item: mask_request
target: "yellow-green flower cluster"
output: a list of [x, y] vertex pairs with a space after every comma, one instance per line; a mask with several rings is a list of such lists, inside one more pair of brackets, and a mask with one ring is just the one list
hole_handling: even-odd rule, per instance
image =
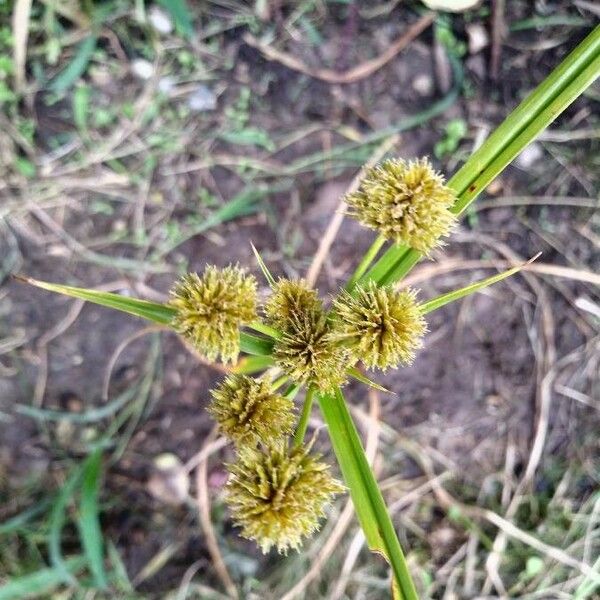
[[242, 528], [241, 535], [258, 543], [264, 553], [275, 547], [281, 553], [287, 553], [288, 549], [299, 549], [303, 538], [312, 534], [319, 528], [319, 521], [325, 514], [324, 509], [334, 496], [344, 490], [344, 486], [330, 475], [328, 465], [320, 461], [320, 456], [310, 454], [310, 445], [290, 449], [284, 441], [261, 448], [240, 447], [237, 463], [229, 465], [230, 475], [226, 488], [226, 500], [235, 523]]
[[[275, 343], [273, 355], [278, 366], [296, 383], [311, 383], [325, 393], [344, 383], [346, 376], [347, 353], [344, 348], [333, 341], [331, 325], [318, 295], [302, 281], [280, 281], [276, 286], [273, 294], [266, 304], [267, 317], [279, 327], [282, 335]], [[276, 308], [282, 312], [276, 313]]]
[[442, 176], [435, 171], [427, 159], [406, 162], [400, 159], [387, 160], [380, 165], [368, 170], [357, 191], [348, 195], [346, 199], [351, 215], [364, 225], [377, 231], [386, 238], [398, 244], [407, 246], [427, 255], [435, 247], [441, 244], [441, 238], [449, 233], [455, 221], [455, 216], [449, 211], [455, 200], [455, 192], [446, 186]]
[[182, 277], [172, 289], [170, 305], [176, 309], [172, 322], [174, 329], [190, 342], [210, 360], [216, 360], [220, 355], [223, 361], [234, 361], [239, 354], [240, 336], [239, 327], [255, 319], [257, 302], [256, 279], [237, 266], [220, 269], [209, 265], [201, 276], [196, 273], [190, 273]]
[[352, 294], [344, 291], [334, 301], [334, 307], [336, 339], [346, 344], [354, 360], [361, 360], [367, 367], [385, 370], [390, 367], [395, 367], [399, 364], [410, 364], [414, 359], [416, 350], [422, 346], [422, 339], [427, 329], [426, 323], [416, 299], [416, 292], [410, 289], [397, 291], [390, 287], [378, 287], [373, 281], [364, 286], [357, 286]]
[[212, 401], [209, 407], [209, 411], [219, 425], [222, 432], [239, 446], [245, 445], [254, 447], [259, 443], [273, 443], [293, 433], [295, 418], [293, 400], [273, 391], [271, 383], [267, 378], [254, 379], [248, 376], [235, 374], [227, 377], [212, 393]]

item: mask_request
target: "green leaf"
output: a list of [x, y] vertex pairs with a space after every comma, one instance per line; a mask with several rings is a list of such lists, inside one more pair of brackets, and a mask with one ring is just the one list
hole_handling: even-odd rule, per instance
[[66, 513], [69, 503], [74, 495], [81, 478], [82, 470], [79, 465], [71, 474], [65, 483], [61, 488], [57, 497], [53, 504], [49, 520], [49, 529], [47, 538], [49, 559], [54, 571], [61, 575], [61, 581], [76, 584], [76, 583], [68, 567], [68, 563], [64, 560], [62, 552], [62, 533], [66, 520]]
[[387, 559], [391, 567], [400, 597], [404, 600], [419, 600], [392, 522], [375, 478], [369, 465], [357, 431], [351, 417], [341, 390], [338, 388], [334, 394], [319, 394], [319, 401], [322, 413], [328, 428], [333, 448], [346, 484], [349, 488], [355, 510], [369, 546], [372, 551], [380, 553]]
[[270, 272], [268, 268], [264, 262], [258, 251], [251, 241], [251, 247], [256, 259], [259, 266], [262, 272], [270, 287], [273, 288], [276, 283], [274, 278]]
[[267, 356], [271, 354], [273, 349], [274, 340], [260, 337], [244, 332], [240, 332], [240, 347], [242, 351], [252, 355]]
[[239, 145], [251, 145], [263, 148], [270, 152], [274, 152], [277, 148], [265, 130], [254, 127], [247, 127], [240, 130], [221, 133], [219, 138], [232, 144]]
[[253, 355], [251, 356], [246, 356], [241, 359], [233, 369], [234, 372], [241, 374], [246, 374], [248, 375], [260, 372], [274, 365], [274, 360], [271, 356], [265, 355]]
[[167, 305], [123, 296], [113, 293], [89, 289], [50, 283], [21, 276], [15, 276], [16, 279], [42, 289], [65, 295], [124, 312], [164, 325], [169, 325], [175, 313], [175, 309]]
[[[66, 582], [62, 570], [54, 568], [43, 569], [27, 575], [13, 579], [9, 579], [4, 585], [0, 586], [0, 600], [24, 600], [28, 598], [41, 597], [54, 597], [51, 593], [59, 586]], [[69, 559], [65, 561], [65, 567], [70, 577], [82, 570], [85, 564], [85, 557], [78, 556]]]
[[[537, 88], [516, 108], [452, 178], [447, 184], [457, 192], [457, 200], [452, 210], [459, 216], [524, 148], [565, 110], [600, 74], [600, 26], [597, 26]], [[392, 283], [403, 278], [421, 258], [421, 254], [413, 249], [399, 250], [398, 246], [392, 246], [365, 276], [362, 280], [373, 279], [381, 285]]]
[[68, 90], [86, 71], [92, 56], [96, 48], [97, 39], [95, 35], [90, 35], [79, 44], [72, 60], [50, 83], [48, 87], [52, 91], [60, 94]]
[[93, 576], [96, 587], [103, 589], [107, 588], [107, 580], [104, 568], [103, 547], [103, 539], [99, 521], [98, 497], [100, 482], [102, 453], [100, 449], [95, 449], [85, 461], [82, 469], [83, 477], [81, 492], [80, 511], [78, 522], [81, 540], [89, 566]]
[[530, 260], [522, 265], [517, 266], [485, 279], [468, 285], [464, 287], [439, 296], [422, 304], [421, 309], [424, 315], [438, 309], [447, 304], [479, 291], [491, 285], [501, 281], [515, 274], [539, 257], [541, 252]]
[[347, 371], [350, 376], [358, 381], [367, 385], [379, 391], [387, 393], [392, 393], [384, 387], [378, 384], [370, 379], [364, 375], [355, 367], [350, 367]]
[[73, 116], [75, 124], [81, 133], [86, 134], [87, 130], [87, 116], [89, 112], [89, 107], [91, 88], [86, 85], [80, 85], [75, 90], [73, 94]]

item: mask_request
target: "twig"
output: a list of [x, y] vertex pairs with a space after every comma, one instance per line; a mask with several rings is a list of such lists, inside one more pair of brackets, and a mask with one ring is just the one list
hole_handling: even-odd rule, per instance
[[[197, 501], [200, 522], [205, 535], [206, 544], [216, 572], [224, 586], [229, 596], [236, 599], [239, 597], [237, 589], [229, 573], [222, 557], [212, 523], [210, 512], [210, 500], [208, 492], [207, 463], [208, 453], [203, 460], [199, 462], [196, 473]], [[207, 438], [205, 444], [205, 448], [216, 440], [218, 428], [215, 426]]]
[[329, 83], [340, 84], [346, 84], [355, 82], [371, 75], [385, 65], [433, 23], [435, 17], [435, 13], [427, 13], [394, 42], [377, 58], [364, 62], [346, 72], [338, 72], [334, 70], [322, 68], [313, 69], [292, 55], [278, 50], [269, 45], [262, 42], [248, 32], [243, 37], [243, 41], [252, 47], [257, 49], [264, 55], [267, 60], [278, 62], [291, 69], [312, 77]]

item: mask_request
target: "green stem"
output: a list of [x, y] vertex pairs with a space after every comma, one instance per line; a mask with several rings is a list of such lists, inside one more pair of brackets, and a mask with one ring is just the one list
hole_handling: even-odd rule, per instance
[[347, 283], [345, 287], [346, 290], [351, 291], [354, 287], [357, 281], [363, 276], [387, 240], [381, 233], [375, 240], [367, 251], [353, 274]]
[[306, 433], [315, 395], [315, 389], [312, 385], [308, 387], [301, 414], [294, 437], [294, 446], [297, 447], [302, 444]]
[[374, 551], [383, 554], [390, 564], [399, 596], [403, 600], [418, 600], [418, 596], [391, 519], [375, 477], [370, 467], [357, 431], [340, 388], [333, 394], [319, 395], [319, 403], [342, 474], [350, 492], [355, 510], [369, 546]]

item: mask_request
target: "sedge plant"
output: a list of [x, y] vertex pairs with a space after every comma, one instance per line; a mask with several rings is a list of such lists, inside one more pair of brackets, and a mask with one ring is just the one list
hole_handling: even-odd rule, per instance
[[[254, 248], [257, 260], [271, 290], [263, 303], [258, 300], [256, 279], [241, 266], [206, 267], [203, 273], [189, 273], [173, 284], [169, 301], [164, 304], [23, 278], [32, 285], [130, 313], [173, 329], [208, 359], [231, 363], [231, 372], [213, 392], [209, 412], [235, 447], [236, 459], [228, 465], [229, 479], [224, 493], [232, 517], [242, 536], [254, 540], [264, 552], [298, 550], [324, 519], [328, 502], [348, 489], [370, 549], [386, 557], [391, 569], [393, 597], [415, 600], [418, 596], [398, 538], [353, 421], [342, 388], [352, 378], [377, 386], [358, 369], [360, 365], [375, 372], [413, 363], [422, 345], [430, 312], [516, 273], [522, 265], [433, 299], [423, 300], [416, 291], [397, 285], [420, 259], [444, 243], [461, 213], [522, 150], [595, 80], [600, 72], [600, 30], [599, 26], [521, 103], [448, 182], [434, 170], [427, 158], [409, 161], [394, 158], [366, 171], [357, 191], [346, 197], [350, 215], [374, 232], [374, 242], [344, 286], [328, 302], [302, 280], [275, 279]], [[335, 479], [330, 466], [313, 450], [314, 438], [307, 439], [307, 424], [316, 399], [320, 408], [344, 482]], [[305, 388], [303, 404], [296, 405], [297, 393]]]

